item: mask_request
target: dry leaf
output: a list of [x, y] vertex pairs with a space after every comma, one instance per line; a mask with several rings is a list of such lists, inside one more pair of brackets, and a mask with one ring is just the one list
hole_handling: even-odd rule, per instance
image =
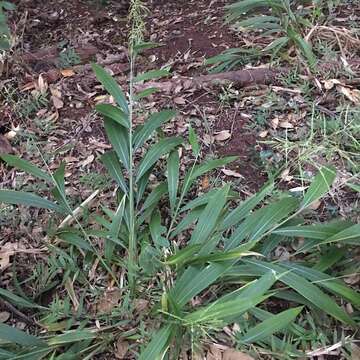
[[125, 359], [126, 354], [128, 351], [129, 347], [129, 343], [125, 340], [121, 338], [120, 337], [117, 341], [116, 346], [115, 357], [118, 359]]
[[322, 201], [318, 200], [310, 204], [308, 208], [313, 210], [317, 210], [321, 204], [321, 202]]
[[134, 301], [134, 307], [137, 313], [145, 312], [143, 311], [148, 308], [149, 304], [149, 301], [144, 299], [137, 299], [135, 300]]
[[341, 84], [339, 80], [335, 79], [328, 79], [330, 80], [325, 80], [323, 81], [324, 85], [324, 87], [327, 91], [328, 90], [332, 89], [335, 85], [337, 85]]
[[207, 134], [204, 134], [203, 138], [202, 139], [205, 145], [209, 146], [209, 145], [214, 143], [214, 139], [211, 135]]
[[2, 311], [1, 313], [0, 311], [0, 323], [5, 323], [10, 317], [10, 313], [6, 311]]
[[354, 284], [360, 283], [360, 274], [356, 273], [353, 274], [348, 276], [347, 275], [344, 279], [344, 282], [351, 285], [356, 285]]
[[347, 87], [342, 86], [338, 86], [337, 88], [340, 93], [341, 93], [351, 101], [356, 104], [360, 104], [360, 90], [356, 89], [351, 89]]
[[211, 346], [210, 344], [209, 350], [207, 354], [207, 360], [222, 360], [222, 353], [220, 349], [213, 344]]
[[186, 100], [182, 97], [175, 97], [173, 100], [175, 104], [181, 105], [185, 105], [186, 104]]
[[51, 96], [51, 99], [55, 108], [58, 109], [59, 109], [63, 108], [64, 104], [62, 100], [59, 98], [55, 96]]
[[20, 130], [20, 126], [15, 126], [17, 127], [13, 127], [11, 128], [13, 129], [3, 135], [9, 140], [11, 140], [15, 138], [17, 134]]
[[206, 190], [208, 189], [210, 185], [209, 178], [206, 174], [202, 179], [201, 182], [201, 188], [202, 190]]
[[293, 178], [293, 176], [289, 176], [290, 169], [288, 168], [284, 170], [281, 174], [281, 178], [282, 180], [287, 182], [292, 180]]
[[221, 131], [214, 135], [214, 139], [217, 141], [224, 141], [230, 138], [231, 138], [231, 134], [229, 130], [225, 130]]
[[36, 86], [37, 84], [37, 88], [43, 95], [46, 94], [48, 88], [48, 84], [47, 83], [42, 76], [43, 75], [39, 75], [39, 76]]
[[294, 125], [288, 121], [281, 121], [279, 124], [280, 127], [286, 129], [293, 129], [294, 127]]
[[355, 344], [356, 343], [351, 343], [351, 350], [352, 354], [351, 359], [354, 360], [360, 360], [360, 347]]
[[233, 349], [227, 349], [223, 354], [223, 359], [221, 360], [254, 360], [254, 358], [247, 354], [242, 352], [237, 351]]
[[273, 118], [271, 121], [271, 125], [274, 130], [276, 130], [279, 124], [279, 118], [277, 117]]
[[268, 131], [266, 130], [262, 131], [257, 135], [261, 138], [265, 138], [268, 134]]
[[0, 154], [12, 153], [13, 151], [12, 147], [10, 143], [6, 137], [2, 135], [0, 135]]
[[80, 162], [77, 166], [80, 167], [85, 167], [90, 164], [94, 161], [95, 157], [94, 155], [89, 155], [86, 159]]
[[3, 245], [0, 250], [0, 270], [2, 271], [6, 269], [6, 268], [10, 266], [10, 257], [15, 254], [15, 253], [17, 249], [18, 248], [16, 244], [12, 243], [7, 243]]
[[98, 314], [103, 314], [110, 313], [114, 308], [118, 306], [121, 299], [121, 292], [118, 288], [114, 288], [106, 290], [102, 297], [101, 297], [97, 303], [93, 304], [92, 309], [92, 311]]
[[227, 176], [239, 178], [244, 178], [241, 174], [229, 169], [222, 169], [221, 171]]
[[75, 75], [75, 74], [74, 70], [70, 69], [65, 69], [60, 71], [63, 76], [66, 77], [71, 77]]

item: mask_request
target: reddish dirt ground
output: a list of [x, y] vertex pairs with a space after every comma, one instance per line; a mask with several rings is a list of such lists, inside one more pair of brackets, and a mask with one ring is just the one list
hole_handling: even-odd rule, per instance
[[[174, 75], [192, 76], [208, 72], [203, 63], [206, 58], [238, 45], [238, 40], [223, 22], [223, 11], [224, 1], [153, 1], [148, 3], [149, 10], [145, 38], [163, 45], [158, 48], [150, 50], [140, 59], [138, 71], [157, 69], [166, 65]], [[12, 21], [19, 20], [19, 16], [27, 12], [26, 25], [22, 41], [23, 49], [29, 54], [35, 53], [44, 48], [66, 45], [76, 48], [83, 46], [93, 46], [97, 49], [94, 60], [107, 59], [124, 51], [127, 33], [127, 25], [124, 10], [112, 2], [106, 7], [100, 7], [92, 1], [65, 1], [53, 0], [45, 3], [34, 0], [19, 2], [17, 16]], [[169, 106], [178, 108], [182, 124], [187, 123], [196, 118], [201, 120], [197, 127], [197, 131], [201, 138], [206, 132], [201, 123], [206, 115], [210, 117], [211, 131], [232, 130], [232, 137], [224, 143], [215, 142], [210, 149], [204, 146], [204, 154], [208, 150], [217, 155], [236, 155], [240, 158], [233, 168], [243, 176], [243, 181], [250, 192], [256, 190], [264, 181], [264, 177], [255, 164], [256, 151], [256, 137], [245, 128], [250, 119], [244, 118], [236, 109], [225, 108], [221, 105], [217, 91], [211, 89], [175, 95], [185, 98], [184, 103], [176, 103], [173, 96], [160, 95], [152, 98], [149, 102], [156, 102], [156, 107]], [[91, 113], [94, 104], [92, 92], [96, 91], [97, 83], [90, 71], [80, 72], [71, 77], [61, 77], [53, 84], [62, 94], [63, 107], [58, 109], [59, 117], [57, 124], [56, 134], [52, 134], [52, 146], [59, 148], [72, 141], [74, 148], [72, 154], [86, 155], [86, 150], [90, 148], [89, 139], [104, 142], [101, 121]], [[45, 58], [31, 63], [31, 66], [20, 67], [18, 73], [14, 75], [14, 81], [21, 86], [32, 78], [36, 80], [39, 74], [51, 72], [54, 67], [54, 60]], [[122, 86], [126, 88], [126, 56], [121, 63], [111, 65], [111, 69], [119, 65], [118, 80]], [[77, 144], [76, 139], [81, 139], [82, 144]], [[9, 120], [16, 123], [13, 117]], [[25, 126], [32, 128], [31, 123]], [[4, 129], [9, 128], [3, 124]], [[21, 153], [21, 149], [16, 150]]]

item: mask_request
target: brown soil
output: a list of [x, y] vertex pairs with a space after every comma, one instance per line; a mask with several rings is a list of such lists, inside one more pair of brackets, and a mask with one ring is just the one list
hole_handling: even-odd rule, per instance
[[[206, 73], [207, 69], [202, 65], [205, 59], [224, 50], [238, 45], [238, 40], [222, 21], [224, 1], [166, 1], [155, 0], [147, 4], [149, 9], [146, 38], [161, 44], [159, 48], [149, 50], [140, 61], [139, 71], [158, 68], [165, 65], [170, 65], [172, 73], [190, 76]], [[28, 11], [27, 22], [23, 37], [23, 47], [27, 54], [35, 53], [44, 48], [58, 48], [61, 52], [61, 46], [84, 47], [92, 46], [98, 49], [96, 59], [106, 59], [123, 51], [126, 39], [127, 25], [123, 10], [116, 6], [116, 2], [111, 2], [109, 6], [100, 8], [94, 1], [71, 1], [51, 0], [44, 3], [36, 0], [30, 0], [18, 3], [18, 11], [12, 22], [18, 21], [21, 15]], [[224, 144], [215, 143], [211, 150], [218, 155], [239, 155], [239, 161], [234, 165], [251, 191], [256, 190], [265, 179], [253, 163], [256, 143], [255, 136], [243, 128], [247, 122], [233, 109], [229, 108], [224, 111], [216, 93], [203, 90], [185, 95], [186, 105], [176, 105], [167, 97], [154, 97], [158, 107], [167, 106], [177, 107], [183, 121], [188, 124], [193, 117], [203, 117], [203, 108], [206, 107], [207, 113], [212, 115], [212, 130], [217, 131], [232, 128], [232, 138]], [[98, 83], [90, 72], [69, 77], [56, 80], [55, 85], [62, 93], [64, 105], [59, 111], [58, 127], [52, 137], [58, 149], [62, 142], [68, 143], [70, 139], [80, 139], [84, 144], [75, 143], [74, 156], [78, 151], [83, 157], [88, 137], [105, 141], [101, 129], [101, 121], [95, 117], [88, 123], [94, 102], [91, 94]], [[14, 80], [21, 86], [31, 78], [36, 79], [41, 72], [50, 72], [56, 62], [52, 57], [50, 62], [45, 59], [32, 59], [28, 66], [22, 67]], [[124, 73], [118, 77], [120, 83], [126, 88], [126, 68]], [[198, 126], [197, 131], [201, 138], [205, 133], [205, 128]], [[17, 122], [13, 115], [7, 122]], [[89, 131], [80, 130], [84, 125], [84, 121]], [[31, 124], [27, 123], [26, 128], [32, 128]], [[23, 152], [19, 147], [18, 152]], [[177, 97], [182, 96], [180, 92]]]

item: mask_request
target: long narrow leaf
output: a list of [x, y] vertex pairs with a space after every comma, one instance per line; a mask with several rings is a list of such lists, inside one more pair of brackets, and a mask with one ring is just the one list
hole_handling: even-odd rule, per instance
[[227, 199], [227, 195], [230, 189], [229, 184], [223, 188], [217, 191], [217, 192], [209, 202], [200, 217], [197, 225], [193, 232], [189, 244], [195, 244], [204, 243], [209, 237], [212, 233], [216, 227], [218, 219], [226, 203]]
[[25, 332], [18, 329], [14, 327], [9, 326], [3, 323], [0, 323], [0, 339], [8, 341], [12, 343], [13, 343], [25, 346], [47, 346], [45, 342], [42, 340], [34, 336], [30, 335]]
[[163, 111], [156, 113], [151, 114], [149, 118], [145, 122], [145, 124], [141, 127], [139, 131], [135, 133], [133, 142], [134, 146], [134, 150], [140, 148], [148, 139], [154, 131], [158, 128], [163, 124], [171, 119], [176, 115], [176, 111], [170, 110], [163, 110]]
[[141, 353], [138, 360], [160, 359], [166, 350], [171, 338], [171, 334], [173, 333], [175, 327], [173, 324], [169, 324], [159, 330], [153, 335], [152, 339], [145, 349]]
[[128, 136], [127, 129], [112, 120], [108, 118], [104, 118], [104, 124], [106, 133], [116, 153], [123, 164], [128, 171], [130, 164], [129, 153], [129, 140]]
[[58, 205], [52, 202], [37, 195], [31, 193], [19, 191], [7, 190], [0, 190], [0, 202], [17, 205], [23, 205], [31, 207], [42, 208], [52, 210], [59, 213], [65, 213], [64, 209]]
[[167, 171], [168, 187], [170, 207], [171, 211], [174, 212], [175, 208], [178, 190], [179, 180], [179, 175], [180, 161], [178, 152], [176, 150], [170, 153], [167, 164]]
[[106, 153], [101, 156], [101, 160], [104, 165], [113, 179], [115, 180], [120, 187], [122, 191], [126, 194], [128, 193], [128, 187], [122, 172], [121, 165], [114, 151], [111, 151]]
[[242, 260], [246, 263], [252, 265], [261, 271], [267, 271], [272, 270], [277, 272], [280, 277], [279, 280], [294, 289], [302, 296], [314, 305], [345, 324], [355, 325], [354, 320], [342, 309], [337, 305], [335, 301], [322, 291], [315, 285], [303, 278], [303, 277], [291, 272], [285, 268], [274, 264], [253, 260]]
[[302, 311], [303, 307], [296, 307], [298, 308], [289, 309], [282, 312], [278, 314], [272, 316], [266, 320], [252, 328], [247, 331], [245, 335], [237, 336], [238, 342], [249, 344], [255, 342], [260, 341], [267, 338], [273, 334], [288, 326], [299, 314]]
[[131, 127], [130, 126], [128, 117], [122, 110], [115, 106], [108, 104], [99, 104], [97, 105], [96, 106], [96, 110], [104, 116], [113, 120], [119, 124], [127, 128]]
[[182, 143], [182, 139], [177, 137], [172, 137], [161, 140], [150, 148], [143, 159], [140, 163], [138, 168], [137, 183], [141, 178], [147, 171], [149, 169], [160, 159], [160, 157], [168, 153]]
[[308, 189], [302, 202], [301, 207], [302, 209], [306, 208], [316, 201], [328, 192], [336, 176], [336, 171], [334, 167], [324, 167], [319, 170], [319, 173], [315, 177], [315, 178]]
[[18, 157], [14, 155], [6, 154], [0, 154], [0, 158], [4, 160], [8, 165], [15, 167], [21, 170], [38, 178], [46, 181], [51, 183], [53, 181], [52, 180], [51, 176], [36, 166], [25, 160]]
[[105, 70], [100, 66], [96, 64], [92, 64], [93, 71], [95, 72], [97, 78], [101, 83], [104, 87], [113, 97], [116, 102], [127, 115], [129, 112], [128, 105], [124, 94], [119, 86], [113, 77]]

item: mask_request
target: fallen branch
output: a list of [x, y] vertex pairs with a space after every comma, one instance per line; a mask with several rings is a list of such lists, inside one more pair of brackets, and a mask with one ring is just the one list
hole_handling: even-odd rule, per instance
[[[43, 63], [53, 64], [57, 64], [61, 51], [56, 45], [52, 47], [45, 48], [34, 52], [29, 52], [22, 54], [19, 58], [20, 61], [31, 65], [35, 65], [40, 62]], [[83, 46], [75, 47], [74, 49], [76, 53], [79, 57], [82, 63], [84, 63], [90, 60], [98, 53], [98, 49], [94, 46], [89, 44]]]
[[147, 88], [154, 87], [163, 92], [170, 93], [176, 89], [182, 88], [183, 90], [187, 90], [201, 87], [212, 84], [221, 84], [234, 83], [238, 87], [246, 87], [252, 85], [266, 85], [280, 83], [280, 77], [287, 73], [288, 69], [254, 68], [244, 70], [232, 71], [207, 75], [201, 75], [193, 78], [181, 77], [174, 78], [168, 81], [156, 82], [149, 82], [136, 86], [138, 91]]

